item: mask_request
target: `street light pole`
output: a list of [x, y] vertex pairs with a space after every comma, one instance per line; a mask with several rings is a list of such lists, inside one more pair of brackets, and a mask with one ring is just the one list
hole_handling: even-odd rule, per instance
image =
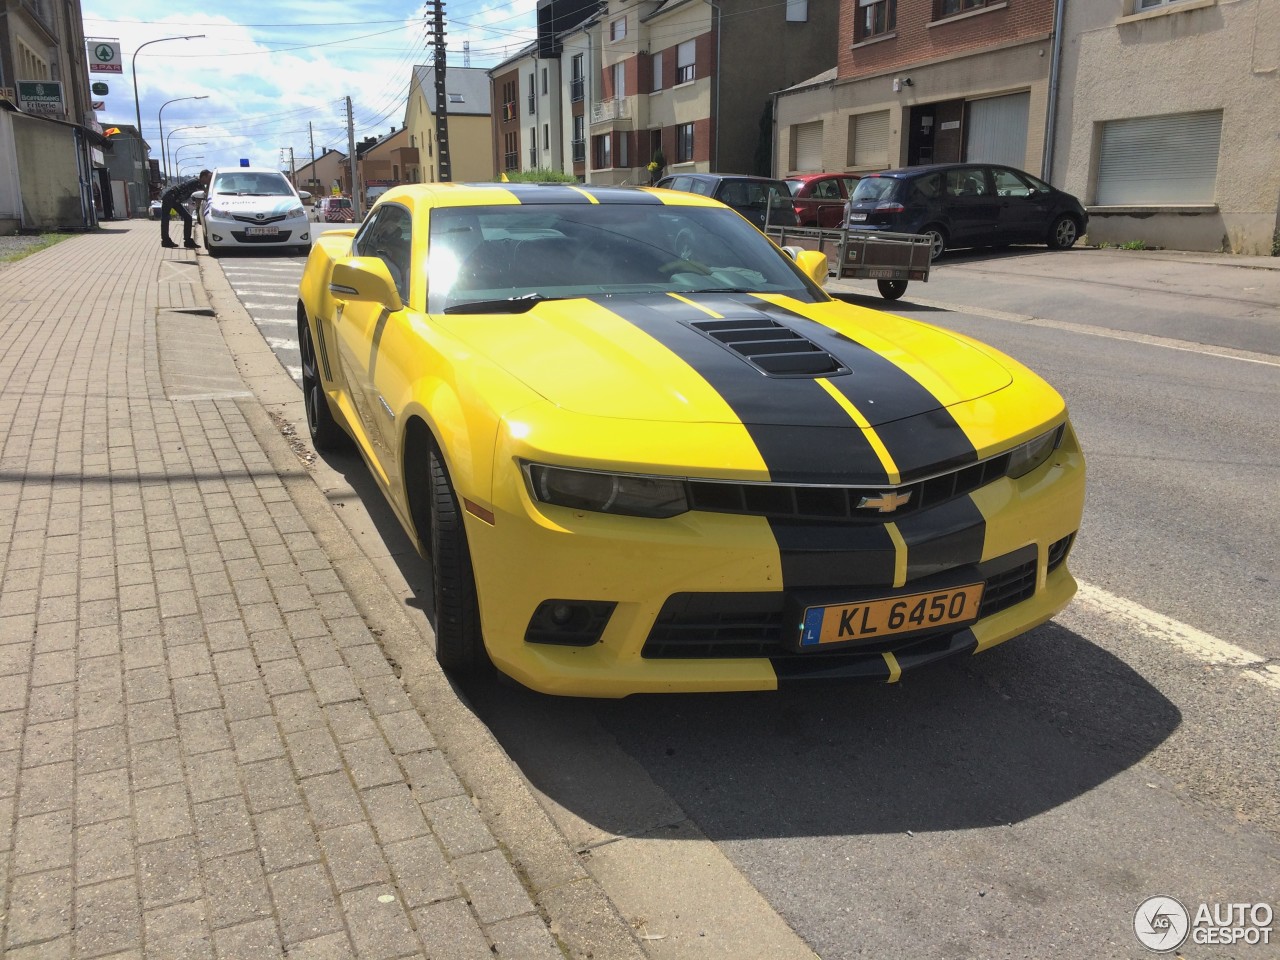
[[174, 98], [162, 104], [158, 112], [158, 121], [162, 152], [162, 170], [167, 188], [169, 175], [167, 156], [165, 146], [162, 119], [163, 109], [172, 103], [187, 100], [207, 99], [208, 95], [200, 95], [198, 96], [184, 97]]
[[[175, 167], [179, 167], [178, 155], [182, 149], [207, 145], [207, 142], [194, 142], [192, 143], [180, 145], [176, 150], [172, 156]], [[197, 159], [195, 157], [188, 157], [187, 160]], [[199, 159], [203, 159], [203, 155], [199, 155]]]
[[[204, 160], [204, 156], [202, 155], [197, 156], [185, 158], [184, 162], [191, 163], [196, 161], [200, 161]], [[179, 166], [176, 171], [180, 178], [181, 174], [181, 167]]]
[[188, 129], [204, 129], [206, 125], [201, 124], [199, 125], [188, 125], [179, 127], [172, 130], [165, 136], [164, 151], [171, 157], [173, 152], [168, 150], [168, 141], [171, 140], [173, 135], [180, 131]]
[[[141, 123], [140, 102], [138, 94], [136, 74], [136, 59], [139, 52], [148, 45], [169, 40], [185, 40], [202, 38], [206, 35], [189, 35], [185, 36], [160, 38], [144, 42], [134, 51], [131, 61], [131, 68], [135, 101], [136, 123], [139, 137], [145, 145]], [[142, 150], [144, 165], [146, 161], [146, 150]], [[149, 184], [149, 175], [146, 180]]]

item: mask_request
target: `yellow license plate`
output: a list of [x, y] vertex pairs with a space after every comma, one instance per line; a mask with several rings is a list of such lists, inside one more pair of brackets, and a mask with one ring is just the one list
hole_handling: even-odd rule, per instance
[[804, 611], [800, 644], [801, 649], [814, 649], [825, 645], [859, 642], [874, 642], [898, 635], [940, 629], [976, 620], [985, 584], [976, 583], [935, 591], [849, 603], [807, 607]]

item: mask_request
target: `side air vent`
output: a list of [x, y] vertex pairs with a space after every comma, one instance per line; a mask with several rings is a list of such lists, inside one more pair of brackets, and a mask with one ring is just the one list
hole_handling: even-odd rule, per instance
[[692, 327], [738, 354], [766, 375], [776, 377], [820, 377], [847, 373], [848, 369], [829, 353], [811, 341], [765, 316], [753, 316], [690, 322]]

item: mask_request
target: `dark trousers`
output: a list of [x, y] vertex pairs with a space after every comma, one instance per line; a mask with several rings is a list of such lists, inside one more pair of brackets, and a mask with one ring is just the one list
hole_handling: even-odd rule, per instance
[[161, 212], [160, 217], [162, 241], [170, 241], [169, 230], [170, 210], [176, 210], [183, 222], [184, 241], [190, 241], [193, 237], [193, 219], [191, 214], [186, 210], [185, 206], [166, 193], [161, 199]]

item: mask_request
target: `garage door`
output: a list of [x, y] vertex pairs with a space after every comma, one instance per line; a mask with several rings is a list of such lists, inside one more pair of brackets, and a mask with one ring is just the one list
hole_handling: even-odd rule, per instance
[[1221, 110], [1107, 121], [1102, 126], [1095, 201], [1101, 205], [1172, 203], [1214, 203], [1217, 164], [1220, 147], [1222, 116]]
[[1020, 169], [1026, 168], [1027, 131], [1030, 97], [1029, 92], [969, 101], [966, 106], [967, 115], [965, 160], [970, 162], [1002, 164]]

